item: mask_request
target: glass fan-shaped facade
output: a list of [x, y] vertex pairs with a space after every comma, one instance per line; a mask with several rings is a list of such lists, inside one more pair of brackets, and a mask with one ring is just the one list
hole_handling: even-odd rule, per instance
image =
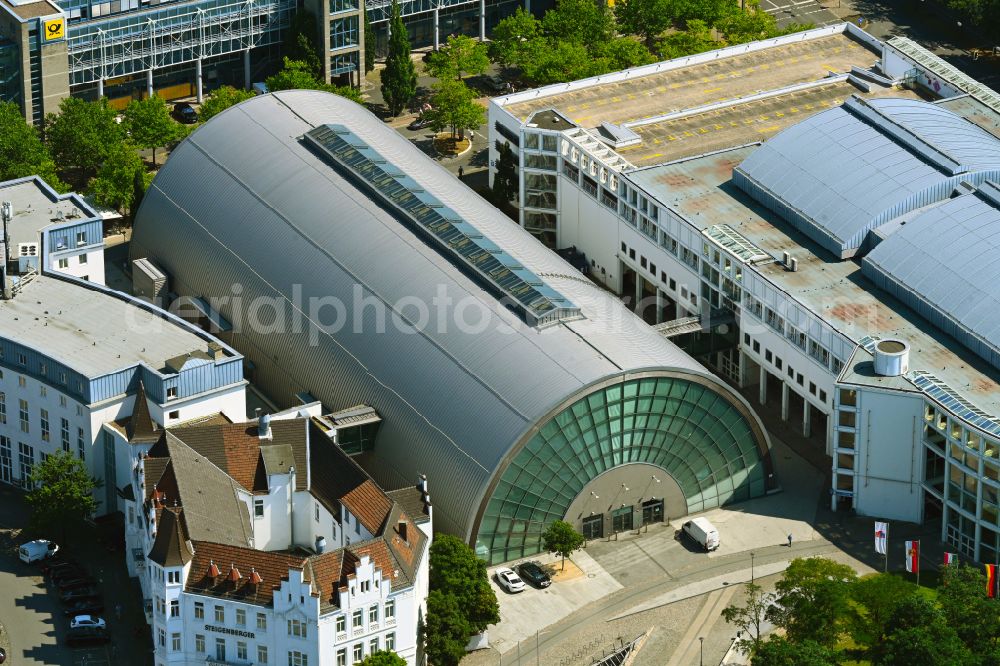
[[477, 550], [495, 564], [540, 552], [542, 531], [554, 520], [563, 519], [574, 499], [591, 480], [612, 468], [631, 463], [644, 463], [660, 467], [680, 485], [690, 513], [765, 494], [771, 469], [766, 440], [745, 409], [738, 408], [734, 399], [701, 381], [675, 376], [639, 378], [603, 387], [577, 400], [544, 423], [505, 468], [486, 505], [477, 535]]

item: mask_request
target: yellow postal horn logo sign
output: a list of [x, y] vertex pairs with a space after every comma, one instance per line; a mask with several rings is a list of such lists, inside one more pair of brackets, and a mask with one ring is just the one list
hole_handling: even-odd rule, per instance
[[64, 38], [65, 34], [65, 26], [64, 19], [58, 18], [59, 19], [48, 20], [44, 22], [44, 29], [45, 41], [49, 41]]

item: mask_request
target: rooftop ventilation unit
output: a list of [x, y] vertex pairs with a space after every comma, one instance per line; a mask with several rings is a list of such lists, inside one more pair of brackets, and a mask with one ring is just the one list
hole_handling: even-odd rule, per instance
[[884, 339], [878, 341], [874, 347], [874, 368], [877, 375], [886, 377], [901, 376], [908, 372], [909, 350], [909, 345], [898, 339]]

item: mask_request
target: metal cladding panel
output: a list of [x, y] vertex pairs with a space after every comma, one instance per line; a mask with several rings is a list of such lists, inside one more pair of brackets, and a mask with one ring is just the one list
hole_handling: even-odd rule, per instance
[[[59, 226], [53, 229], [46, 229], [45, 232], [49, 239], [49, 252], [58, 252], [88, 245], [101, 244], [103, 239], [102, 220], [88, 220], [80, 223]], [[81, 245], [77, 245], [76, 234], [82, 231], [85, 235], [85, 242]]]
[[[177, 293], [202, 297], [233, 324], [233, 343], [256, 365], [254, 381], [282, 404], [293, 404], [295, 392], [309, 391], [331, 409], [362, 402], [374, 405], [383, 417], [375, 450], [366, 454], [366, 465], [379, 482], [391, 487], [409, 484], [417, 471], [429, 474], [441, 529], [468, 536], [476, 510], [490, 480], [514, 444], [550, 409], [596, 382], [635, 370], [683, 368], [711, 378], [706, 370], [571, 267], [373, 115], [343, 98], [313, 91], [289, 91], [255, 98], [224, 112], [183, 141], [155, 179], [141, 207], [132, 246], [133, 258], [151, 256], [170, 276]], [[299, 138], [313, 126], [341, 123], [460, 216], [473, 221], [482, 234], [584, 310], [584, 318], [539, 329], [526, 325], [450, 258], [430, 246]], [[270, 308], [282, 311], [279, 321], [252, 319]], [[477, 331], [478, 313], [491, 312], [492, 326]], [[465, 310], [464, 326], [455, 310], [459, 303]]]
[[878, 99], [862, 102], [852, 100], [843, 106], [820, 113], [779, 133], [752, 153], [734, 172], [734, 180], [750, 195], [836, 254], [860, 247], [868, 231], [899, 215], [946, 198], [960, 179], [980, 184], [1000, 169], [1000, 141], [952, 112], [928, 103], [910, 100]]
[[[868, 277], [995, 366], [1000, 368], [1000, 264], [995, 260], [1000, 252], [1000, 201], [976, 192], [951, 199], [915, 216], [893, 232], [862, 260], [862, 270]], [[991, 186], [984, 186], [984, 191], [998, 191]]]

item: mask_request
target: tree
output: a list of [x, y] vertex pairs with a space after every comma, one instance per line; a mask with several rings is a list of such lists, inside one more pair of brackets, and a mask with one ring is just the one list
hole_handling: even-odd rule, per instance
[[380, 73], [382, 94], [391, 116], [397, 116], [416, 93], [417, 83], [415, 70], [410, 54], [410, 46], [407, 30], [402, 20], [397, 0], [393, 0], [389, 25], [391, 33], [389, 39], [386, 66]]
[[944, 568], [942, 585], [938, 589], [938, 600], [944, 617], [970, 651], [977, 655], [996, 654], [998, 649], [996, 636], [1000, 636], [1000, 610], [995, 599], [989, 599], [986, 595], [986, 579], [982, 570], [964, 565], [952, 565]]
[[488, 48], [486, 44], [465, 35], [452, 35], [448, 37], [447, 44], [436, 52], [430, 54], [427, 64], [427, 71], [433, 76], [440, 79], [451, 78], [461, 81], [465, 76], [483, 74], [489, 66]]
[[314, 79], [323, 80], [323, 66], [316, 47], [317, 37], [316, 20], [312, 13], [304, 9], [299, 9], [293, 14], [289, 28], [285, 35], [283, 54], [287, 60], [303, 62]]
[[427, 617], [425, 631], [425, 652], [430, 663], [436, 666], [457, 666], [464, 655], [469, 638], [474, 632], [470, 627], [456, 597], [439, 589], [432, 589], [427, 598]]
[[592, 45], [611, 39], [615, 32], [614, 18], [606, 2], [595, 2], [595, 0], [558, 0], [555, 9], [547, 11], [542, 20], [542, 27], [545, 35], [559, 41], [583, 45]]
[[771, 636], [768, 640], [760, 642], [752, 657], [752, 666], [836, 666], [839, 662], [839, 654], [835, 650], [811, 640], [806, 640], [799, 642], [793, 642], [783, 636]]
[[209, 98], [205, 100], [200, 109], [200, 119], [203, 123], [228, 108], [255, 96], [255, 94], [251, 91], [235, 88], [231, 86], [225, 85], [213, 91]]
[[326, 91], [345, 97], [359, 104], [362, 103], [360, 92], [351, 86], [339, 86], [323, 83], [311, 74], [308, 64], [303, 61], [291, 60], [285, 56], [282, 70], [267, 79], [266, 84], [269, 90], [273, 92], [292, 89], [305, 89]]
[[488, 625], [499, 622], [499, 610], [495, 593], [489, 583], [485, 562], [477, 558], [473, 550], [458, 538], [449, 535], [439, 534], [434, 537], [430, 552], [430, 564], [429, 585], [431, 589], [455, 597], [465, 619], [465, 627], [469, 630], [464, 639], [466, 643], [471, 634], [483, 632]]
[[130, 206], [130, 217], [134, 220], [144, 197], [146, 191], [151, 183], [152, 175], [143, 169], [134, 171], [132, 189], [133, 187], [132, 200]]
[[364, 20], [364, 70], [366, 74], [370, 72], [374, 69], [376, 56], [375, 46], [376, 42], [375, 34], [371, 22], [368, 11], [363, 12]]
[[93, 515], [97, 508], [97, 501], [92, 493], [104, 483], [90, 475], [84, 463], [67, 452], [58, 451], [33, 467], [29, 477], [32, 488], [25, 498], [32, 510], [30, 524], [37, 530], [49, 529], [59, 524], [64, 540], [67, 528], [82, 525], [83, 520]]
[[128, 141], [114, 145], [96, 175], [90, 182], [89, 189], [100, 205], [113, 208], [125, 215], [132, 210], [136, 192], [136, 173], [143, 175], [145, 168], [135, 146]]
[[959, 638], [954, 629], [947, 624], [941, 611], [931, 602], [919, 595], [909, 595], [896, 605], [887, 623], [885, 638], [873, 647], [871, 657], [874, 664], [929, 664], [945, 664], [958, 666], [972, 663], [971, 654]]
[[391, 650], [380, 650], [369, 654], [358, 664], [361, 666], [407, 666], [407, 661]]
[[58, 191], [65, 191], [68, 187], [57, 177], [55, 164], [37, 130], [26, 122], [18, 105], [14, 102], [0, 102], [0, 181], [15, 179], [35, 175], [42, 177], [49, 185]]
[[61, 101], [59, 114], [48, 114], [45, 123], [45, 141], [59, 171], [78, 189], [83, 189], [103, 163], [109, 150], [124, 141], [124, 129], [116, 120], [115, 111], [109, 106], [106, 97], [94, 102], [88, 102], [76, 97], [67, 97]]
[[748, 655], [757, 650], [762, 639], [761, 634], [761, 627], [766, 617], [767, 610], [774, 601], [774, 594], [764, 593], [762, 587], [753, 583], [747, 583], [745, 587], [745, 598], [743, 606], [731, 605], [722, 610], [721, 615], [727, 622], [737, 627], [739, 631], [747, 636], [741, 640], [741, 650]]
[[776, 586], [777, 598], [774, 604], [768, 609], [767, 616], [774, 624], [785, 629], [788, 638], [793, 642], [812, 640], [822, 645], [830, 645], [837, 641], [841, 626], [846, 620], [850, 609], [849, 600], [850, 585], [856, 580], [856, 574], [851, 567], [823, 558], [815, 557], [806, 559], [798, 558], [793, 560]]
[[631, 38], [623, 37], [592, 45], [591, 53], [595, 60], [594, 75], [601, 73], [617, 71], [652, 63], [656, 61], [656, 57], [641, 43]]
[[424, 112], [430, 123], [432, 129], [439, 131], [450, 127], [453, 137], [464, 138], [464, 132], [468, 129], [475, 129], [482, 125], [486, 119], [485, 109], [475, 101], [476, 94], [463, 82], [444, 78], [433, 85], [435, 91], [431, 99], [431, 109]]
[[672, 26], [678, 13], [678, 0], [622, 0], [615, 3], [614, 14], [620, 31], [642, 37], [648, 50], [654, 49], [656, 38], [668, 28]]
[[850, 596], [856, 605], [855, 610], [848, 618], [848, 630], [855, 643], [866, 648], [871, 648], [880, 642], [885, 632], [885, 627], [897, 604], [910, 596], [917, 593], [918, 589], [916, 585], [896, 575], [880, 573], [859, 578], [850, 588]]
[[700, 20], [687, 21], [686, 30], [671, 33], [658, 41], [656, 48], [660, 56], [666, 59], [671, 59], [714, 50], [722, 47], [726, 44], [714, 38], [708, 24]]
[[517, 171], [517, 162], [513, 152], [508, 143], [504, 142], [500, 145], [492, 189], [496, 201], [505, 204], [518, 197], [519, 185]]
[[169, 110], [164, 100], [158, 96], [154, 95], [142, 100], [133, 100], [124, 111], [124, 122], [130, 138], [138, 147], [152, 150], [153, 164], [156, 167], [156, 149], [169, 143], [180, 134], [179, 124], [171, 118]]
[[566, 557], [570, 556], [584, 544], [584, 536], [577, 531], [568, 523], [557, 519], [548, 527], [542, 535], [543, 544], [546, 551], [560, 555], [562, 559], [562, 569], [564, 569]]
[[541, 23], [534, 15], [519, 6], [513, 14], [501, 20], [494, 29], [489, 47], [489, 54], [492, 60], [504, 66], [514, 66], [521, 67], [524, 60], [525, 44], [532, 43], [541, 38]]
[[521, 65], [525, 78], [539, 86], [585, 78], [591, 75], [593, 68], [593, 61], [584, 45], [561, 41], [550, 42], [545, 40], [535, 40], [525, 52], [526, 61]]

